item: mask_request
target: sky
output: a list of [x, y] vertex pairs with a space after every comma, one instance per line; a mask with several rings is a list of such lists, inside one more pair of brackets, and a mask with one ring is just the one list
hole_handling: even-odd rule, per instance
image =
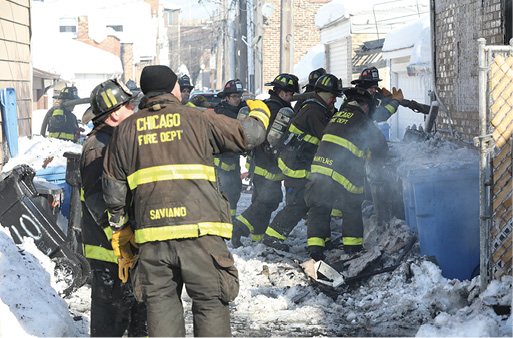
[[[496, 315], [492, 305], [511, 305], [511, 277], [491, 282], [485, 292], [479, 293], [479, 277], [469, 280], [446, 279], [436, 265], [420, 255], [417, 243], [395, 271], [364, 279], [358, 284], [344, 284], [335, 288], [322, 285], [307, 276], [299, 264], [309, 260], [306, 251], [306, 227], [302, 220], [286, 241], [291, 247], [291, 253], [270, 250], [260, 243], [252, 243], [249, 238], [241, 238], [246, 246], [235, 249], [228, 243], [240, 275], [240, 294], [231, 305], [233, 336], [354, 336], [483, 337], [512, 337], [512, 315]], [[62, 286], [55, 281], [52, 262], [27, 239], [21, 247], [14, 244], [8, 231], [0, 226], [0, 325], [1, 337], [84, 337], [89, 335], [90, 301], [90, 288], [87, 284], [65, 299], [59, 296]], [[433, 140], [409, 144], [397, 143], [391, 144], [396, 158], [403, 162], [412, 162], [418, 166], [433, 167], [442, 166], [450, 161], [454, 163], [474, 162], [476, 153], [469, 149], [459, 148], [440, 140]], [[6, 173], [19, 164], [27, 164], [36, 170], [41, 168], [45, 159], [54, 156], [49, 166], [59, 166], [65, 164], [64, 151], [80, 152], [80, 146], [69, 142], [35, 136], [31, 139], [20, 138], [19, 155], [8, 162], [2, 171]], [[406, 238], [412, 234], [403, 219], [394, 218], [383, 227], [377, 227], [372, 205], [367, 205], [364, 210], [366, 232], [364, 246], [369, 252], [375, 247], [385, 247], [399, 238]], [[192, 337], [191, 301], [184, 293], [184, 304], [186, 311], [187, 335]], [[251, 194], [242, 193], [237, 212], [241, 212], [250, 204]], [[344, 258], [339, 249], [328, 252], [329, 259]], [[340, 221], [333, 220], [332, 228], [335, 237], [340, 234]]]

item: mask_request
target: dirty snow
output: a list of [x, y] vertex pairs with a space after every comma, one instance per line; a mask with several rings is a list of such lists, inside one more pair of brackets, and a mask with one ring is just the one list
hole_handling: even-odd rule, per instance
[[[309, 259], [305, 252], [306, 242], [306, 226], [302, 220], [287, 240], [292, 253], [270, 250], [260, 243], [252, 243], [249, 238], [243, 238], [244, 247], [234, 249], [228, 244], [240, 273], [241, 288], [238, 298], [231, 304], [233, 336], [420, 336], [424, 337], [457, 336], [512, 337], [512, 314], [497, 315], [492, 308], [497, 305], [511, 305], [511, 276], [505, 276], [502, 281], [492, 281], [485, 292], [479, 294], [479, 276], [470, 281], [449, 280], [443, 277], [439, 268], [424, 257], [419, 257], [418, 242], [395, 271], [381, 274], [335, 288], [319, 285], [305, 275], [299, 264]], [[0, 235], [0, 335], [12, 337], [89, 336], [89, 321], [90, 289], [87, 284], [64, 300], [58, 296], [58, 286], [54, 283], [52, 262], [38, 251], [32, 241], [26, 241], [20, 248], [14, 244], [8, 232], [3, 230]], [[53, 165], [65, 163], [61, 155], [66, 151], [80, 151], [80, 146], [68, 142], [34, 137], [34, 139], [20, 138], [20, 155], [7, 163], [4, 172], [18, 164], [25, 163], [37, 170], [48, 156], [53, 156]], [[372, 205], [367, 203], [364, 210], [366, 231], [375, 235], [366, 234], [365, 248], [404, 237], [409, 231], [404, 220], [394, 218], [384, 227], [377, 227]], [[458, 159], [464, 160], [472, 155], [472, 151], [459, 149], [444, 143], [431, 144], [424, 142], [401, 147], [396, 150], [403, 159], [427, 161], [429, 157], [419, 159], [422, 147], [436, 148], [437, 157], [440, 163]], [[190, 300], [184, 293], [188, 336], [192, 335], [192, 318], [190, 308]], [[242, 194], [238, 209], [239, 214], [250, 204], [251, 194]], [[334, 220], [332, 229], [335, 236], [340, 234], [340, 220]], [[329, 255], [336, 257], [341, 253], [334, 249]]]

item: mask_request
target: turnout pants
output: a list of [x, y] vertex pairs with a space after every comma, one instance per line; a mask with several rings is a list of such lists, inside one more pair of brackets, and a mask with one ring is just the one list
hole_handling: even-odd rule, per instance
[[342, 211], [342, 236], [344, 245], [361, 245], [363, 237], [362, 205], [364, 198], [364, 194], [354, 194], [349, 192], [328, 177], [312, 177], [312, 181], [306, 185], [305, 199], [306, 203], [310, 208], [308, 212], [307, 227], [308, 246], [325, 246], [326, 241], [330, 240], [331, 236], [330, 224], [331, 220], [331, 209], [337, 209]]
[[227, 194], [230, 205], [230, 210], [232, 218], [236, 215], [237, 204], [240, 198], [242, 189], [242, 181], [240, 171], [240, 165], [237, 165], [235, 170], [226, 171], [219, 168], [217, 171], [219, 179], [221, 191]]
[[286, 204], [284, 208], [278, 212], [270, 226], [272, 231], [267, 231], [268, 236], [276, 237], [275, 231], [281, 236], [286, 238], [302, 218], [307, 214], [309, 209], [305, 201], [305, 193], [307, 180], [303, 180], [298, 183], [298, 179], [294, 180], [294, 184], [291, 184], [289, 179], [285, 178], [284, 184], [286, 189]]
[[138, 300], [147, 304], [149, 336], [183, 337], [186, 333], [181, 295], [184, 284], [188, 294], [192, 300], [192, 307], [194, 336], [231, 336], [229, 302], [235, 299], [239, 290], [238, 272], [234, 265], [233, 257], [227, 247], [223, 238], [216, 236], [207, 236], [197, 238], [181, 239], [145, 243], [140, 246], [139, 257], [134, 267], [133, 282], [135, 295]]
[[92, 287], [91, 302], [90, 337], [122, 337], [127, 329], [128, 337], [139, 337], [147, 335], [146, 324], [146, 308], [145, 304], [136, 302], [132, 290], [130, 283], [122, 283], [118, 276], [118, 266], [117, 264], [95, 260], [90, 260], [92, 271], [91, 289]]
[[283, 198], [281, 183], [281, 181], [272, 181], [264, 178], [263, 176], [255, 175], [253, 181], [253, 192], [251, 204], [237, 219], [248, 227], [253, 236], [254, 241], [262, 238], [269, 224], [272, 213], [277, 209]]

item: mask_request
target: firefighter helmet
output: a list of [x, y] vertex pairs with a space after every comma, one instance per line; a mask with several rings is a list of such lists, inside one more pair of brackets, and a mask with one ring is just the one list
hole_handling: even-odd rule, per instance
[[326, 74], [326, 70], [323, 68], [318, 68], [310, 73], [309, 76], [309, 83], [310, 85], [314, 85], [321, 76]]
[[353, 87], [355, 88], [350, 88], [343, 91], [345, 92], [343, 92], [347, 98], [347, 102], [354, 101], [358, 102], [359, 104], [362, 103], [367, 103], [369, 107], [369, 114], [367, 115], [372, 115], [376, 107], [376, 102], [373, 96], [370, 92], [365, 89], [357, 87]]
[[272, 82], [264, 84], [267, 86], [273, 86], [275, 87], [286, 91], [298, 93], [299, 92], [299, 88], [298, 79], [296, 75], [284, 73], [277, 76]]
[[71, 86], [71, 87], [66, 86], [66, 87], [62, 89], [58, 95], [53, 98], [64, 100], [70, 100], [79, 99], [77, 88], [75, 86]]
[[90, 97], [92, 112], [95, 116], [91, 119], [94, 121], [100, 120], [102, 117], [107, 118], [110, 113], [131, 100], [133, 93], [121, 82], [116, 79], [110, 79], [95, 87], [91, 93]]
[[359, 77], [359, 79], [351, 81], [351, 84], [356, 84], [357, 86], [370, 88], [369, 87], [374, 85], [377, 86], [379, 81], [383, 80], [379, 78], [379, 72], [377, 68], [376, 67], [372, 67], [363, 70]]
[[239, 79], [235, 79], [227, 82], [224, 87], [223, 91], [218, 93], [218, 97], [224, 98], [226, 95], [235, 94], [241, 94], [244, 92], [242, 83]]
[[331, 74], [325, 74], [318, 78], [315, 84], [314, 89], [321, 92], [329, 92], [341, 98], [343, 90], [342, 84], [342, 80]]
[[180, 86], [180, 90], [182, 91], [187, 88], [191, 91], [195, 88], [194, 87], [191, 83], [189, 76], [185, 74], [186, 75], [184, 75], [178, 79], [178, 82]]

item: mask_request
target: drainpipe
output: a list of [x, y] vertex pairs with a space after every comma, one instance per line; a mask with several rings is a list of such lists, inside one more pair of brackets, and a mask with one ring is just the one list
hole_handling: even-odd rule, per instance
[[488, 70], [486, 63], [486, 55], [485, 46], [486, 40], [483, 38], [478, 39], [479, 47], [478, 61], [479, 63], [479, 112], [480, 136], [474, 139], [474, 143], [479, 149], [479, 154], [480, 158], [479, 165], [480, 195], [480, 291], [483, 292], [488, 284], [488, 233], [489, 221], [487, 191], [490, 183], [487, 176], [487, 165], [488, 155], [487, 146], [492, 137], [488, 134], [487, 121], [487, 78], [486, 74]]
[[452, 127], [452, 121], [450, 116], [448, 110], [440, 98], [437, 90], [436, 81], [436, 45], [435, 40], [436, 32], [435, 9], [435, 0], [430, 0], [430, 18], [431, 40], [432, 64], [432, 73], [433, 91], [440, 106], [447, 116], [449, 129], [452, 140], [454, 143], [454, 133]]

